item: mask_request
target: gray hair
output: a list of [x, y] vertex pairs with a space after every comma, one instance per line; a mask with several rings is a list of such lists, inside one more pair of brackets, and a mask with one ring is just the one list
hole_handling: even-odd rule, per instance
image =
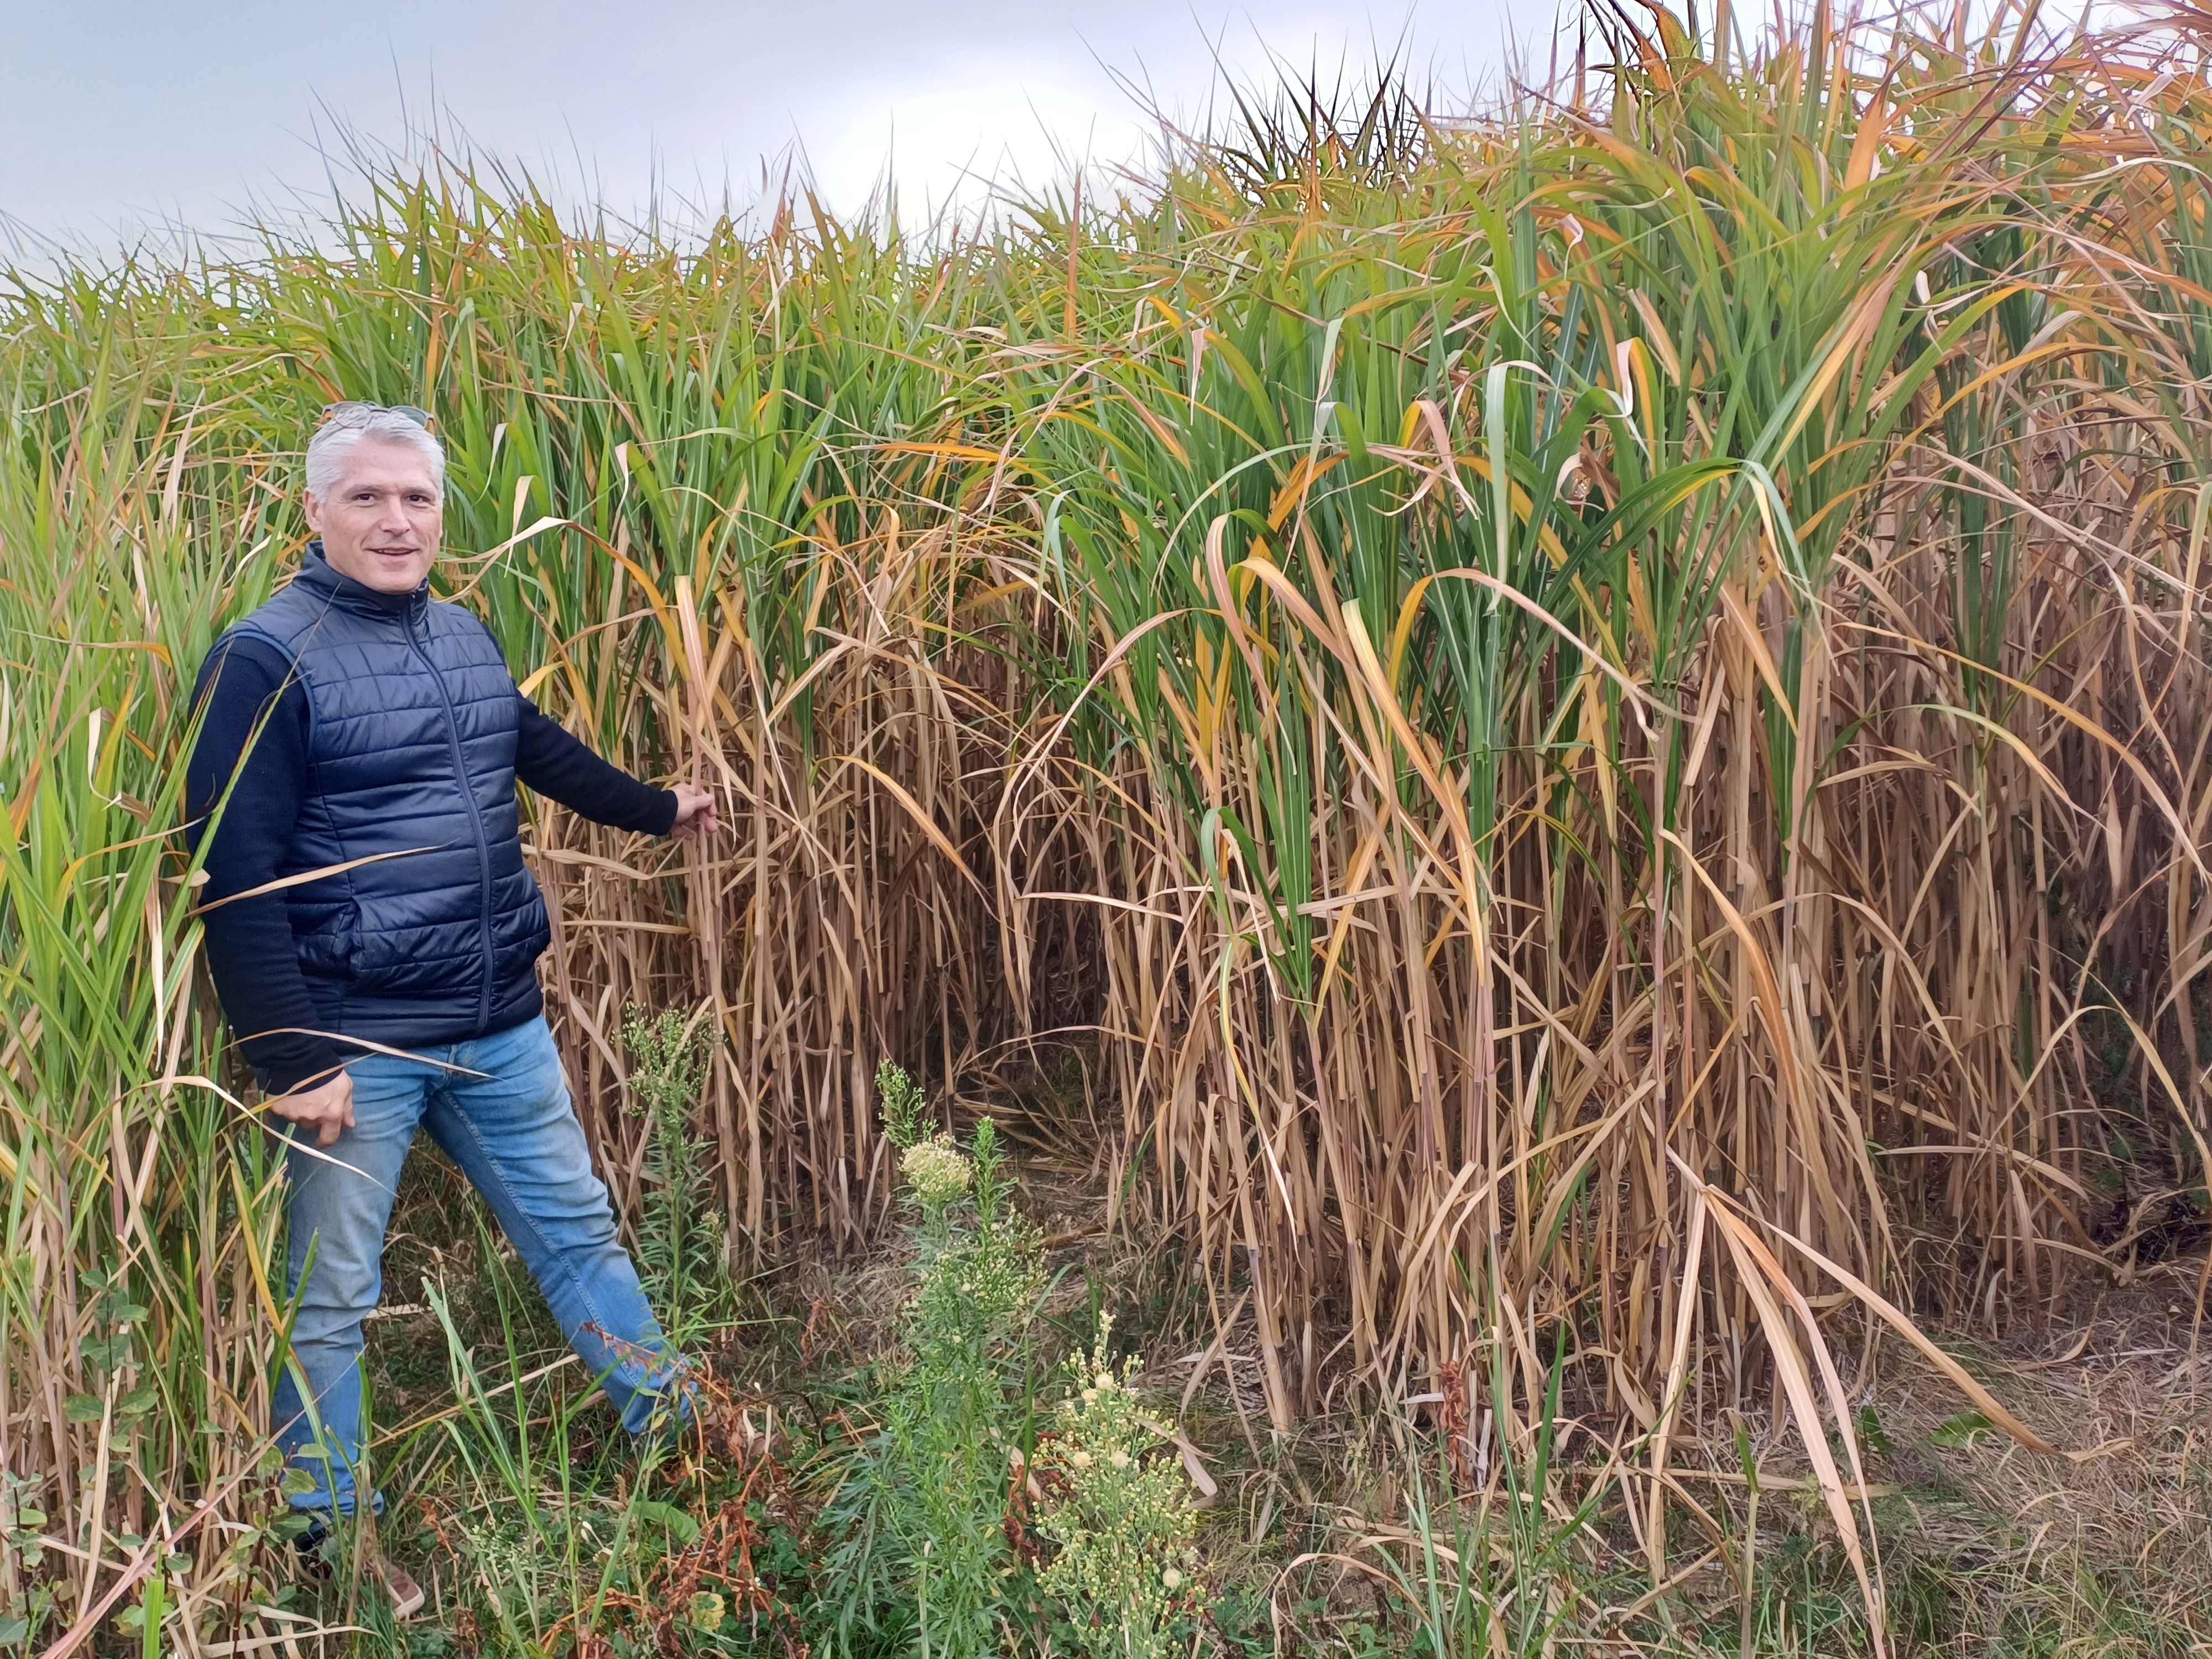
[[434, 484], [442, 493], [446, 458], [440, 441], [411, 416], [396, 410], [356, 404], [340, 410], [314, 432], [307, 447], [305, 467], [307, 490], [319, 501], [326, 501], [340, 478], [347, 457], [363, 441], [373, 440], [410, 447], [429, 464]]

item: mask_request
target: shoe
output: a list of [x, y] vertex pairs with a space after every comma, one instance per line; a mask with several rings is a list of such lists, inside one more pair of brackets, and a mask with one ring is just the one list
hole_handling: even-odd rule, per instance
[[371, 1570], [386, 1591], [391, 1603], [392, 1614], [395, 1621], [409, 1620], [422, 1609], [427, 1599], [422, 1589], [404, 1569], [379, 1553], [370, 1563]]

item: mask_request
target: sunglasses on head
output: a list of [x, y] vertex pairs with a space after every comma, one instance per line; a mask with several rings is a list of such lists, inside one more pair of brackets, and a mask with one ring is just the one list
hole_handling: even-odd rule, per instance
[[344, 424], [359, 422], [372, 415], [386, 412], [399, 415], [426, 428], [429, 428], [433, 418], [428, 410], [411, 405], [383, 405], [373, 403], [356, 401], [341, 401], [325, 405], [322, 419], [326, 422]]

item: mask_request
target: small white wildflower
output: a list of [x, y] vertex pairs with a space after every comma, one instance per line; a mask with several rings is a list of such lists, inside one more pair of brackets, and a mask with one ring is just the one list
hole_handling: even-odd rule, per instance
[[1092, 1389], [1087, 1389], [1082, 1391], [1081, 1399], [1086, 1406], [1095, 1404], [1097, 1397], [1097, 1391]]
[[1095, 1382], [1097, 1390], [1100, 1392], [1110, 1391], [1116, 1387], [1115, 1380], [1111, 1371], [1103, 1370], [1097, 1374]]
[[1127, 1451], [1118, 1449], [1112, 1453], [1109, 1460], [1113, 1467], [1118, 1469], [1127, 1468], [1131, 1462]]
[[1163, 1583], [1166, 1589], [1171, 1591], [1179, 1589], [1183, 1581], [1183, 1575], [1176, 1569], [1170, 1566], [1163, 1575]]
[[1072, 1466], [1079, 1469], [1089, 1468], [1094, 1461], [1092, 1455], [1088, 1452], [1079, 1449], [1070, 1453], [1068, 1460]]

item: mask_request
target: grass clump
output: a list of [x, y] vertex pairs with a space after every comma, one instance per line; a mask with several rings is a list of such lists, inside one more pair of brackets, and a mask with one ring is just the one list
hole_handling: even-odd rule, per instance
[[[1459, 1391], [1449, 1386], [1443, 1431], [1431, 1455], [1406, 1426], [1404, 1524], [1372, 1546], [1411, 1639], [1406, 1650], [1428, 1659], [1459, 1655], [1548, 1656], [1568, 1637], [1589, 1640], [1596, 1583], [1588, 1533], [1599, 1507], [1595, 1492], [1572, 1503], [1559, 1491], [1554, 1457], [1559, 1430], [1560, 1362], [1554, 1360], [1527, 1456], [1516, 1455], [1510, 1435], [1498, 1435], [1493, 1474], [1477, 1491], [1467, 1492], [1467, 1423], [1451, 1407]], [[1506, 1365], [1501, 1347], [1492, 1369], [1492, 1422], [1509, 1421]]]
[[508, 1659], [690, 1659], [690, 1656], [792, 1654], [806, 1579], [806, 1515], [786, 1472], [791, 1439], [764, 1401], [737, 1391], [708, 1357], [688, 1364], [694, 1419], [681, 1433], [635, 1442], [621, 1431], [610, 1407], [537, 1317], [534, 1295], [515, 1278], [479, 1210], [477, 1249], [449, 1251], [456, 1273], [422, 1286], [450, 1370], [451, 1407], [393, 1430], [383, 1468], [388, 1502], [381, 1542], [440, 1589], [438, 1603], [416, 1624], [395, 1627], [367, 1597], [349, 1597], [342, 1583], [323, 1586], [313, 1610], [332, 1623], [369, 1626], [353, 1650], [363, 1659], [451, 1654]]

